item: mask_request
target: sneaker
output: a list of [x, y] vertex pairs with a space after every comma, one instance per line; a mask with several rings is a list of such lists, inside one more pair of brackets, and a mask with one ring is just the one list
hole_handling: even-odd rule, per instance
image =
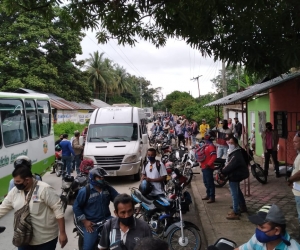
[[237, 214], [232, 211], [232, 213], [228, 214], [226, 217], [226, 219], [231, 220], [239, 220], [240, 218], [239, 214]]

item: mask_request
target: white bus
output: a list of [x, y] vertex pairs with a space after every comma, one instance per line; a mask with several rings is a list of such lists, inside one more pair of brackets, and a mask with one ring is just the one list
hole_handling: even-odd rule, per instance
[[33, 164], [32, 171], [34, 173], [43, 174], [46, 170], [55, 160], [54, 153], [54, 137], [50, 102], [48, 96], [43, 94], [21, 94], [0, 92], [0, 203], [1, 203], [8, 191], [9, 182], [12, 177], [13, 163], [16, 158], [21, 155], [26, 155], [31, 159]]

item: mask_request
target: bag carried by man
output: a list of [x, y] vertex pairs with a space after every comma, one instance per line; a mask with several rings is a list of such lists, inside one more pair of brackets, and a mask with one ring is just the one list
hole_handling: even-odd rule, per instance
[[14, 233], [12, 242], [14, 246], [19, 247], [29, 245], [30, 241], [32, 240], [33, 234], [33, 228], [31, 222], [30, 210], [29, 205], [34, 189], [35, 191], [34, 195], [37, 195], [38, 187], [37, 185], [38, 181], [34, 181], [32, 189], [30, 191], [27, 196], [25, 205], [14, 213]]

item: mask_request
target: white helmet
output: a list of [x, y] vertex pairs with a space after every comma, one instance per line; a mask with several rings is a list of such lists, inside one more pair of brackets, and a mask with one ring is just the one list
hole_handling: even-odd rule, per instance
[[17, 157], [14, 162], [14, 168], [15, 168], [19, 165], [24, 165], [30, 168], [31, 168], [32, 164], [31, 160], [28, 156], [24, 155], [21, 155]]

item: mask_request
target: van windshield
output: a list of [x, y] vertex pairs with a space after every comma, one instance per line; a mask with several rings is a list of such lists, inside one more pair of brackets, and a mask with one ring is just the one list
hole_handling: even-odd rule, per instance
[[120, 124], [94, 124], [89, 126], [88, 136], [87, 141], [90, 142], [105, 142], [126, 141], [137, 141], [138, 137], [138, 127], [137, 123], [124, 123]]

